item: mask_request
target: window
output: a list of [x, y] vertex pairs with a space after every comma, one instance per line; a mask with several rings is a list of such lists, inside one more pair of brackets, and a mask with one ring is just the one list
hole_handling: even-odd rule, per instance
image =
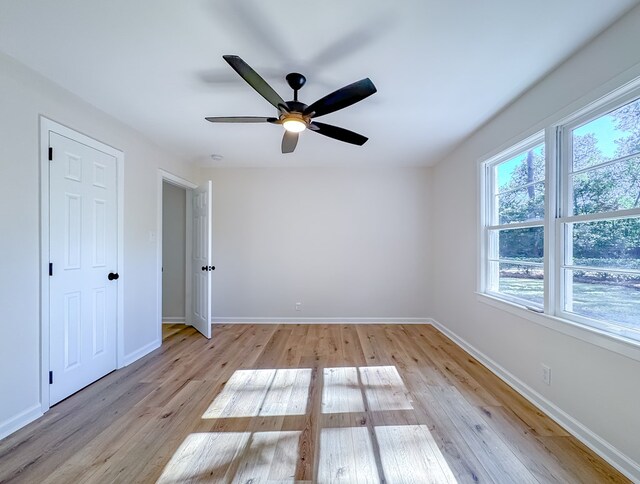
[[[548, 127], [545, 131], [483, 162], [482, 213], [482, 245], [480, 291], [495, 297], [612, 334], [640, 342], [640, 92], [620, 98], [574, 116], [563, 124]], [[545, 146], [544, 140], [557, 140], [552, 147]]]
[[486, 207], [487, 223], [485, 234], [487, 251], [486, 279], [486, 288], [487, 292], [524, 304], [542, 308], [544, 301], [544, 229], [545, 197], [545, 149], [541, 135], [499, 156], [486, 165], [486, 175], [488, 199]]
[[560, 293], [558, 313], [562, 317], [575, 320], [610, 332], [640, 340], [640, 98], [613, 109], [606, 109], [597, 115], [586, 115], [560, 129], [560, 166], [561, 192], [557, 233], [560, 239], [560, 258], [558, 269]]

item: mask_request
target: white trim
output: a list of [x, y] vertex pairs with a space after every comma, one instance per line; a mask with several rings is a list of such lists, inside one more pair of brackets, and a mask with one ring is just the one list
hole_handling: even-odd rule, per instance
[[486, 292], [488, 285], [486, 279], [487, 270], [488, 240], [488, 232], [485, 228], [489, 219], [487, 212], [488, 206], [486, 199], [487, 169], [485, 162], [479, 162], [477, 165], [476, 193], [477, 197], [477, 205], [479, 210], [477, 219], [476, 232], [478, 239], [476, 254], [476, 288], [478, 292]]
[[0, 440], [3, 439], [11, 434], [32, 422], [43, 415], [41, 408], [41, 402], [36, 404], [5, 421], [0, 424]]
[[158, 339], [129, 354], [125, 356], [123, 366], [127, 366], [147, 355], [156, 349], [160, 347], [162, 343], [162, 339]]
[[636, 361], [640, 361], [640, 344], [636, 341], [619, 336], [612, 333], [603, 331], [591, 326], [587, 326], [574, 321], [531, 310], [525, 306], [483, 293], [476, 293], [478, 301], [493, 307], [541, 325], [545, 327], [566, 335], [625, 356]]
[[324, 318], [320, 317], [314, 318], [300, 318], [284, 317], [280, 318], [268, 317], [212, 317], [212, 323], [272, 324], [274, 323], [287, 324], [366, 324], [431, 324], [431, 318], [355, 318], [351, 317], [345, 318], [338, 318], [334, 317]]
[[176, 175], [163, 169], [158, 169], [158, 172], [161, 176], [163, 180], [167, 182], [182, 188], [189, 189], [194, 189], [198, 187], [197, 185], [190, 181], [186, 179]]
[[[162, 314], [163, 294], [162, 274], [163, 256], [163, 182], [167, 182], [178, 187], [186, 189], [187, 195], [190, 190], [197, 188], [197, 185], [190, 181], [167, 171], [163, 169], [158, 169], [157, 182], [157, 219], [156, 223], [157, 263], [156, 271], [157, 297], [156, 319], [157, 323], [156, 337], [161, 343], [162, 339], [162, 328], [163, 318]], [[190, 283], [189, 270], [189, 266], [185, 263], [185, 313], [189, 304], [189, 289]], [[190, 250], [190, 237], [189, 239], [190, 226], [188, 220], [188, 213], [185, 213], [185, 218], [187, 216], [185, 254]], [[187, 196], [186, 205], [188, 211], [190, 206], [188, 194]], [[185, 318], [181, 319], [184, 323]], [[186, 256], [184, 260], [188, 260]]]
[[487, 260], [490, 262], [495, 262], [507, 264], [529, 266], [542, 268], [544, 266], [544, 262], [536, 262], [522, 261], [515, 259], [504, 258], [500, 258], [496, 259], [488, 258]]
[[[49, 233], [49, 166], [48, 151], [50, 143], [50, 132], [54, 132], [114, 157], [116, 161], [117, 191], [117, 225], [118, 229], [117, 252], [117, 272], [124, 275], [124, 153], [120, 150], [41, 115], [39, 116], [40, 156], [40, 286], [40, 405], [42, 414], [50, 408], [50, 391], [48, 379], [49, 369], [49, 333], [50, 329], [49, 314], [49, 294], [50, 288], [48, 271], [50, 242]], [[124, 280], [119, 280], [117, 286], [116, 335], [116, 369], [124, 366]]]
[[533, 389], [489, 357], [452, 331], [447, 328], [436, 320], [432, 320], [432, 324], [439, 330], [467, 352], [473, 356], [497, 376], [505, 382], [526, 399], [541, 410], [575, 437], [630, 479], [637, 482], [640, 478], [640, 463], [636, 462], [607, 441]]
[[489, 225], [486, 226], [486, 229], [490, 231], [500, 230], [501, 231], [506, 230], [510, 230], [526, 228], [539, 227], [544, 227], [544, 219], [537, 219], [535, 220], [526, 221], [518, 222], [513, 222], [505, 224]]

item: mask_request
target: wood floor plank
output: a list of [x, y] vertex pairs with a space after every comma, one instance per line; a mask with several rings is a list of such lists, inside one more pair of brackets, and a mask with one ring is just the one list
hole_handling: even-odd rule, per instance
[[163, 327], [164, 345], [137, 362], [102, 379], [52, 408], [46, 415], [0, 442], [0, 482], [86, 483], [271, 482], [454, 482], [458, 483], [547, 482], [630, 482], [437, 330], [429, 325], [274, 324], [266, 325], [214, 324], [212, 341], [204, 339], [191, 327], [173, 324]]

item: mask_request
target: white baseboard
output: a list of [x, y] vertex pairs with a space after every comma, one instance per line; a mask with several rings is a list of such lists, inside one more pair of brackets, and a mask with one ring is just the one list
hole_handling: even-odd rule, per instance
[[231, 323], [254, 324], [315, 324], [431, 324], [431, 318], [297, 318], [285, 317], [281, 318], [261, 317], [215, 317], [211, 319], [213, 323]]
[[41, 404], [38, 403], [0, 424], [0, 439], [4, 438], [35, 420], [43, 415]]
[[151, 352], [160, 347], [162, 343], [161, 339], [158, 339], [131, 353], [125, 356], [124, 361], [123, 367], [127, 366], [150, 353]]
[[500, 378], [508, 384], [521, 395], [545, 413], [579, 440], [634, 482], [640, 482], [640, 465], [590, 429], [558, 407], [552, 402], [530, 387], [503, 367], [487, 356], [436, 320], [429, 320], [434, 326], [467, 352], [473, 356]]
[[162, 323], [165, 324], [176, 324], [185, 323], [185, 317], [163, 317], [162, 319]]

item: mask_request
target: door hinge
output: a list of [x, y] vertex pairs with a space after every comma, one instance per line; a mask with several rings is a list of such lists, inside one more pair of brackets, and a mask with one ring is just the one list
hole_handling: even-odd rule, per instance
[[53, 159], [53, 149], [54, 148], [50, 147], [48, 149], [48, 157], [49, 161], [52, 161]]
[[49, 265], [49, 276], [53, 276], [53, 263], [50, 262]]
[[49, 371], [49, 384], [53, 384], [53, 371]]

